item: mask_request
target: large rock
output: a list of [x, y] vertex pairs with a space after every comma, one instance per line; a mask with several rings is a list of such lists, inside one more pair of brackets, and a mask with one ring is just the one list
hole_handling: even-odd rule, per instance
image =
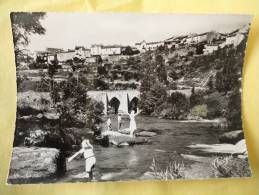
[[66, 167], [65, 158], [58, 149], [50, 148], [43, 148], [33, 147], [29, 148], [25, 147], [13, 147], [13, 151], [8, 180], [8, 183], [26, 183], [43, 182], [47, 182], [48, 179], [55, 178], [61, 175], [65, 172]]
[[115, 145], [120, 146], [130, 145], [139, 144], [143, 144], [148, 142], [149, 141], [145, 138], [132, 137], [129, 135], [124, 134], [119, 132], [113, 131], [106, 131], [102, 133], [102, 136], [108, 136], [109, 140], [109, 142]]
[[246, 143], [244, 139], [243, 139], [234, 145], [234, 144], [221, 143], [223, 144], [213, 144], [209, 145], [205, 144], [197, 144], [188, 146], [189, 148], [193, 148], [193, 149], [201, 151], [206, 153], [228, 154], [247, 154], [247, 152]]
[[225, 133], [219, 137], [220, 144], [221, 143], [226, 143], [235, 144], [241, 140], [244, 139], [244, 135], [242, 130], [235, 130], [237, 131], [233, 131]]
[[58, 131], [53, 132], [49, 131], [45, 131], [38, 129], [40, 130], [34, 130], [29, 132], [29, 136], [24, 138], [24, 145], [27, 146], [47, 147], [61, 149], [67, 150], [71, 149], [72, 145], [76, 144], [75, 138], [70, 134], [68, 133], [62, 133]]
[[138, 132], [137, 131], [136, 136], [145, 137], [152, 137], [157, 135], [158, 134], [154, 132], [144, 131], [140, 131], [142, 132]]

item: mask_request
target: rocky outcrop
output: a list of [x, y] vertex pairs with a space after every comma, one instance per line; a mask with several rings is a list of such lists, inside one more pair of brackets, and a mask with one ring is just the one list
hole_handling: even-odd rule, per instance
[[39, 130], [29, 131], [29, 136], [25, 137], [24, 141], [24, 145], [27, 146], [47, 147], [60, 149], [67, 150], [72, 149], [72, 146], [76, 144], [76, 141], [73, 135], [69, 134], [62, 133], [58, 131], [54, 132], [48, 131]]
[[132, 137], [128, 135], [120, 133], [121, 132], [110, 131], [106, 131], [102, 133], [102, 137], [107, 136], [109, 140], [109, 143], [111, 143], [118, 146], [124, 146], [138, 144], [143, 144], [148, 142], [148, 140], [146, 138]]
[[55, 178], [61, 175], [65, 172], [66, 168], [65, 158], [58, 149], [52, 148], [45, 148], [33, 147], [29, 148], [25, 147], [14, 147], [13, 150], [12, 158], [10, 166], [10, 170], [8, 179], [8, 183], [18, 183], [20, 184], [25, 183], [42, 182], [46, 182], [48, 179]]
[[220, 143], [224, 143], [235, 144], [241, 140], [245, 138], [244, 137], [243, 130], [235, 130], [237, 131], [233, 131], [225, 133], [219, 137], [219, 139]]
[[217, 153], [222, 154], [246, 154], [247, 152], [246, 143], [244, 139], [242, 140], [241, 140], [237, 143], [235, 145], [233, 144], [213, 144], [209, 145], [205, 144], [197, 144], [188, 146], [189, 148], [193, 148], [193, 149], [201, 151], [206, 153], [217, 154]]
[[140, 131], [142, 132], [138, 132], [137, 131], [136, 136], [143, 137], [152, 137], [157, 135], [158, 134], [154, 132], [144, 131]]

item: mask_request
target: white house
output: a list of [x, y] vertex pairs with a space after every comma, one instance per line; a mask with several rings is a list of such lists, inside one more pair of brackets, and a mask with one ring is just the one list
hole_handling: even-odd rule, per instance
[[90, 49], [90, 54], [93, 56], [99, 55], [103, 56], [114, 55], [119, 55], [121, 54], [122, 46], [118, 45], [109, 45], [105, 46], [98, 44], [94, 45], [92, 45]]
[[75, 49], [74, 57], [81, 58], [79, 59], [84, 59], [88, 57], [91, 57], [90, 50], [85, 48], [86, 47], [80, 46], [76, 46]]
[[164, 42], [163, 41], [153, 42], [147, 42], [143, 40], [144, 41], [135, 44], [136, 48], [141, 52], [144, 52], [148, 50], [154, 50], [158, 48], [159, 46], [163, 46], [164, 44]]
[[207, 41], [207, 33], [203, 33], [201, 34], [190, 35], [185, 39], [185, 43], [188, 44], [194, 44], [203, 42]]
[[236, 33], [238, 34], [234, 34], [227, 36], [225, 42], [224, 42], [219, 46], [222, 48], [226, 46], [227, 45], [229, 45], [238, 46], [245, 37], [245, 35], [241, 33]]
[[68, 60], [72, 60], [75, 54], [75, 51], [71, 50], [70, 51], [66, 51], [58, 53], [57, 54], [57, 60], [60, 62], [66, 62]]
[[209, 54], [213, 53], [213, 52], [218, 50], [219, 46], [218, 44], [208, 44], [204, 45], [203, 53], [205, 54]]

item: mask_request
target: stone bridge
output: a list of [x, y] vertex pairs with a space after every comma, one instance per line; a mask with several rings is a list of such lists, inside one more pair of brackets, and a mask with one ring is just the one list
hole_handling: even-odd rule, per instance
[[136, 110], [138, 101], [140, 97], [140, 92], [137, 90], [117, 90], [111, 91], [113, 90], [109, 90], [105, 91], [88, 91], [87, 93], [89, 97], [97, 101], [99, 101], [103, 103], [104, 105], [104, 114], [107, 114], [109, 106], [112, 107], [111, 103], [116, 105], [118, 106], [114, 108], [116, 113], [119, 111], [126, 112], [128, 113], [130, 109]]

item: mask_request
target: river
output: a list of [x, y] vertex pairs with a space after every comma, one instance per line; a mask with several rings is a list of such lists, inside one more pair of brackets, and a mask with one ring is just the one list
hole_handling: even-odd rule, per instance
[[[153, 131], [158, 133], [157, 135], [151, 138], [149, 143], [139, 145], [119, 147], [111, 145], [110, 147], [103, 147], [99, 145], [94, 145], [94, 151], [96, 156], [97, 162], [93, 172], [95, 180], [100, 181], [136, 180], [141, 179], [144, 173], [150, 170], [150, 166], [154, 157], [158, 166], [163, 169], [171, 162], [175, 161], [179, 163], [183, 163], [187, 169], [190, 169], [190, 171], [193, 175], [186, 176], [190, 178], [209, 177], [209, 173], [205, 173], [205, 176], [199, 173], [201, 171], [207, 171], [205, 166], [196, 162], [182, 157], [181, 154], [198, 155], [204, 155], [187, 147], [188, 145], [195, 144], [211, 144], [218, 143], [219, 130], [213, 127], [210, 122], [185, 122], [162, 119], [151, 117], [138, 116], [136, 120], [138, 128], [148, 131]], [[71, 182], [84, 181], [79, 175], [84, 172], [84, 161], [82, 157], [73, 161], [67, 165], [67, 173], [57, 182]], [[124, 127], [128, 127], [128, 119], [124, 117], [123, 122]], [[113, 125], [117, 122], [114, 116], [112, 120]]]

